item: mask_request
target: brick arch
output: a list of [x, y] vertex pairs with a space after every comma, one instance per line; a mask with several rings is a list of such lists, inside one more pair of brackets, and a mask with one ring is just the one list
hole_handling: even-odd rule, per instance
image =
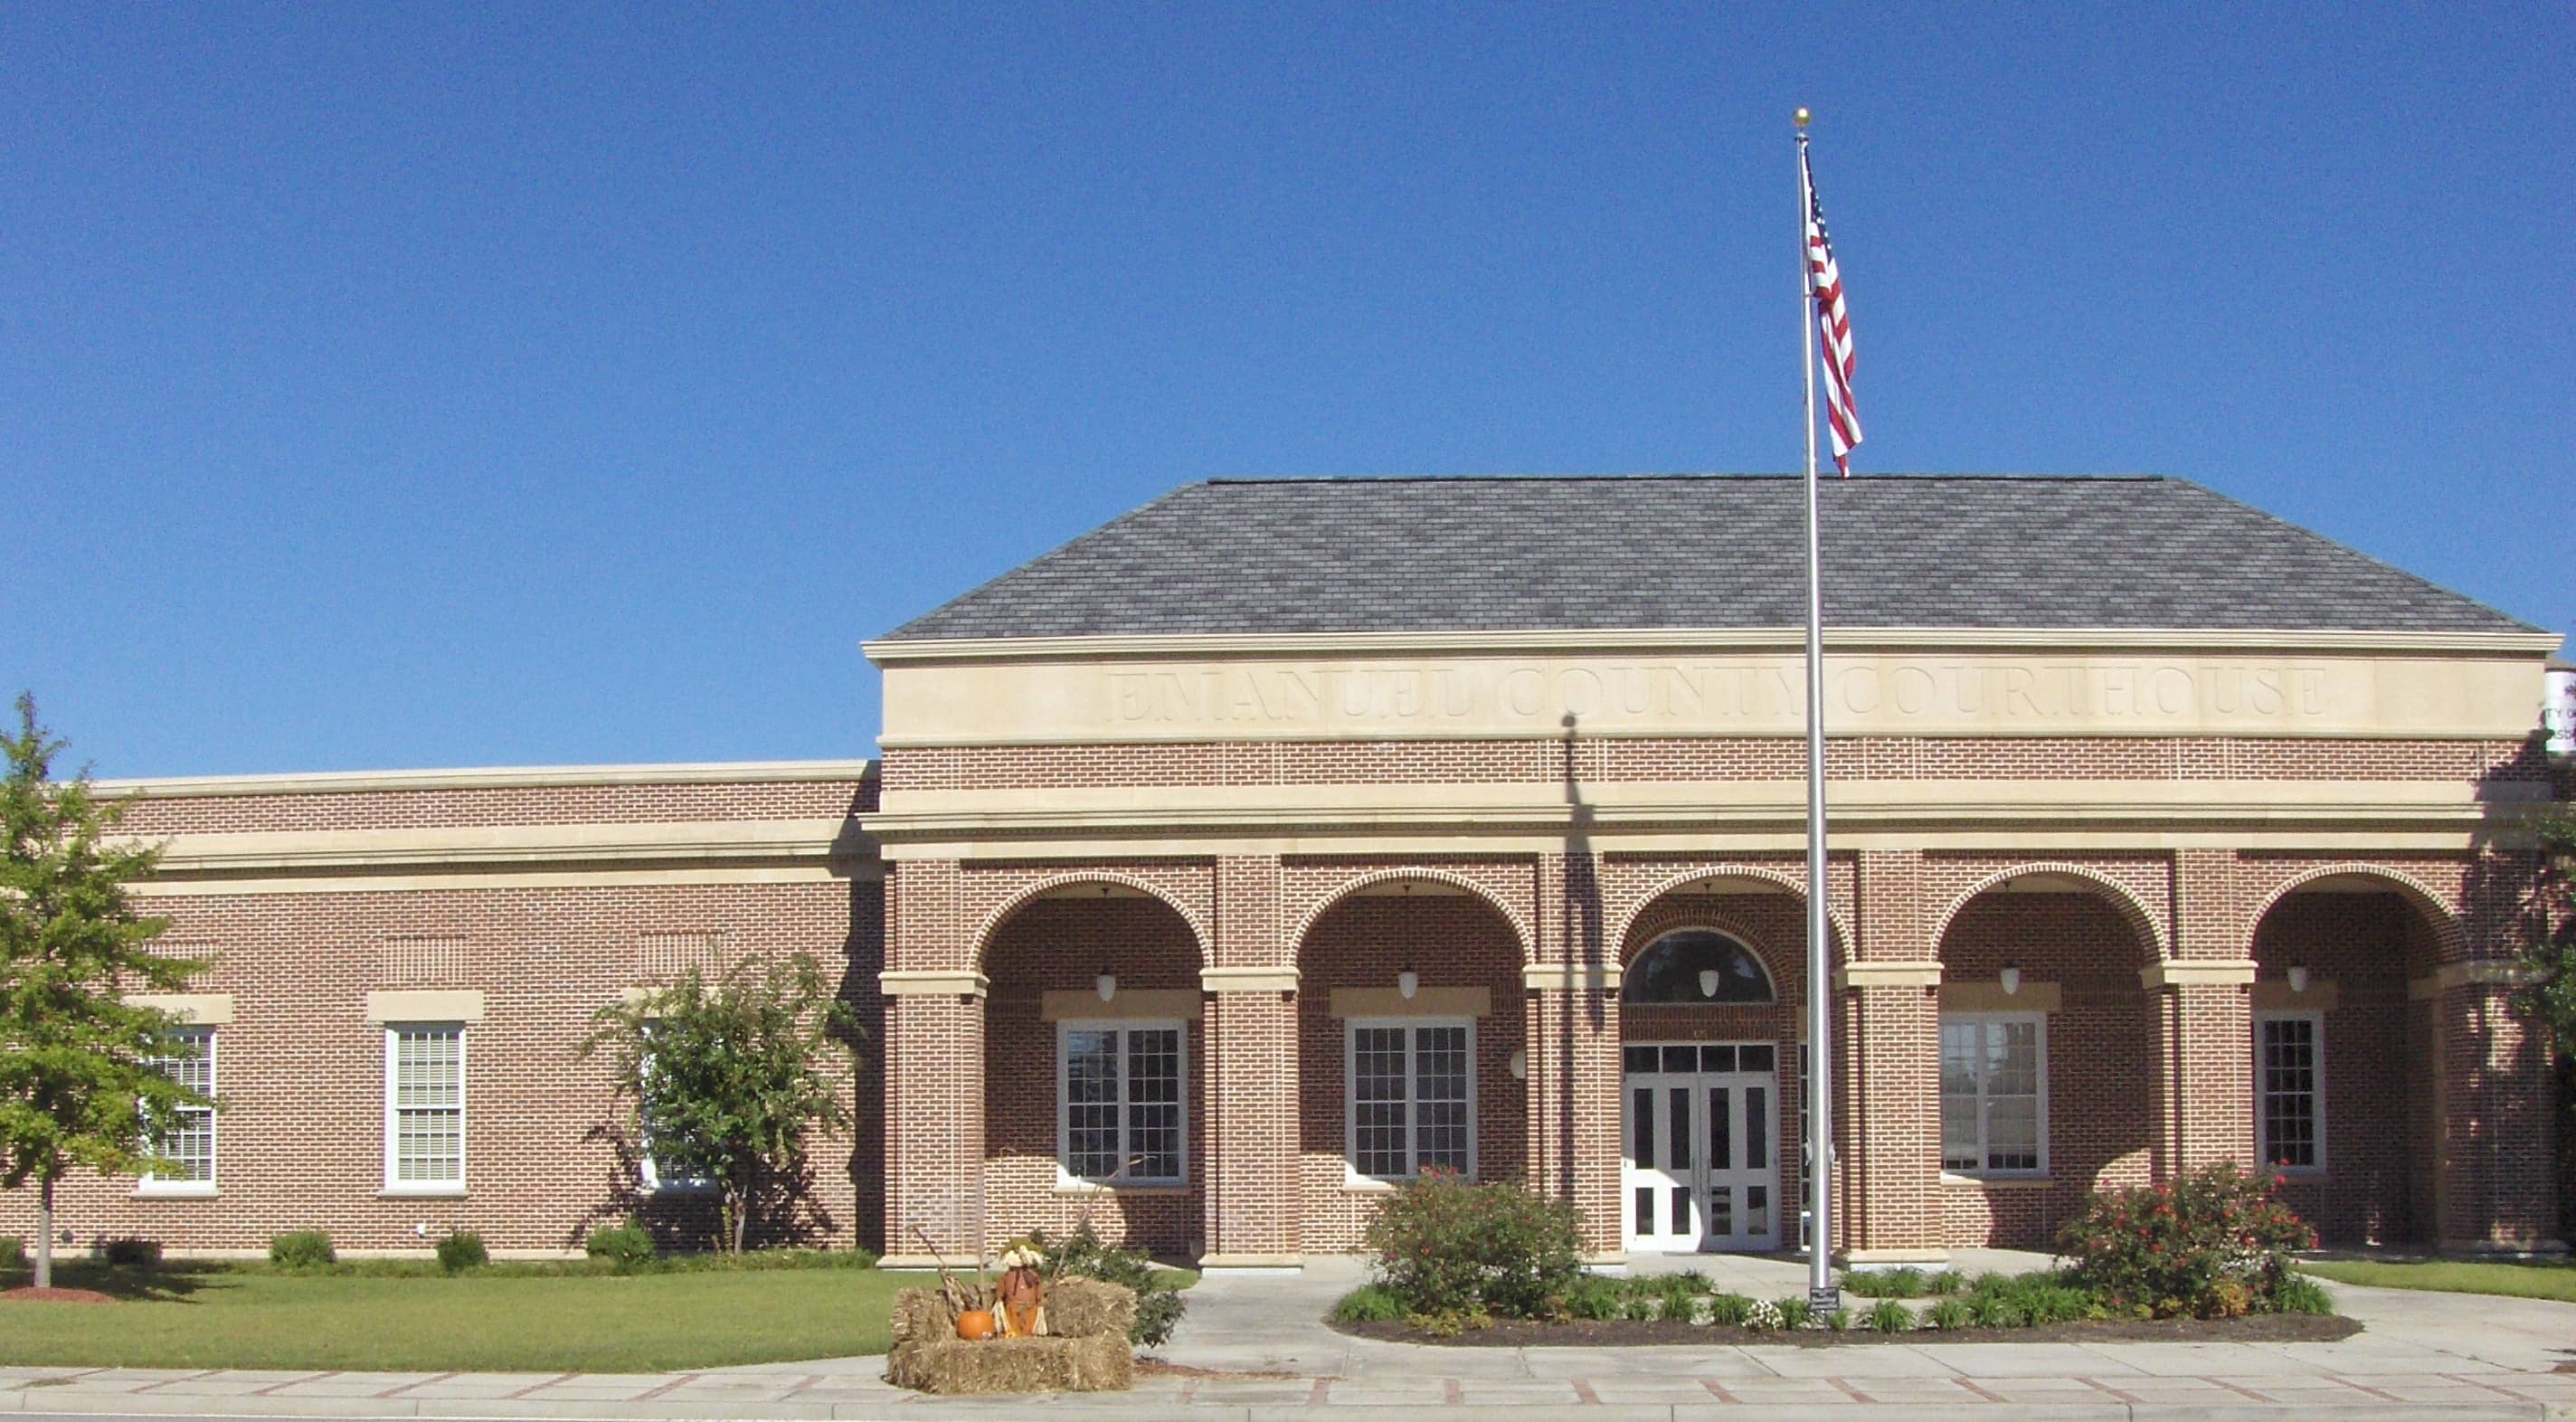
[[2042, 873], [2080, 878], [2093, 885], [2159, 960], [2173, 956], [2167, 935], [2152, 912], [2128, 886], [2090, 866], [2065, 861], [2036, 861], [2012, 866], [1981, 879], [1953, 900], [1937, 921], [1928, 941], [1937, 957], [1957, 916], [1978, 897], [2012, 880]]
[[1365, 872], [1335, 887], [1304, 915], [1290, 941], [1301, 954], [1311, 933], [1324, 916], [1364, 888], [1375, 884], [1407, 880], [1436, 882], [1460, 888], [1502, 917], [1513, 931], [1525, 963], [1535, 961], [1535, 935], [1529, 922], [1517, 911], [1497, 897], [1490, 888], [1466, 876], [1433, 867], [1390, 867]]
[[[1697, 930], [1719, 933], [1743, 946], [1760, 964], [1771, 990], [1771, 1006], [1791, 1001], [1783, 991], [1781, 965], [1762, 947], [1762, 937], [1738, 919], [1715, 909], [1679, 904], [1657, 917], [1642, 911], [1631, 919], [1631, 928], [1643, 924], [1652, 928], [1641, 943], [1624, 943], [1619, 963], [1619, 994], [1623, 1002], [1627, 975], [1644, 949], [1672, 933]], [[1803, 973], [1805, 965], [1802, 957], [1788, 965]]]
[[2250, 955], [2255, 936], [2270, 913], [2296, 891], [2321, 879], [2337, 877], [2367, 878], [2385, 884], [2389, 890], [2408, 902], [2422, 916], [2440, 946], [2442, 962], [2466, 960], [2473, 956], [2468, 936], [2455, 910], [2421, 880], [2394, 867], [2355, 861], [2311, 866], [2271, 890], [2245, 924], [2240, 939]]
[[[1697, 867], [1670, 875], [1641, 894], [1610, 940], [1619, 944], [1623, 968], [1640, 946], [1630, 941], [1637, 928], [1669, 896], [1679, 895], [1687, 886], [1714, 878], [1734, 877], [1759, 881], [1780, 890], [1799, 902], [1803, 914], [1807, 901], [1807, 887], [1803, 878], [1754, 865], [1726, 864]], [[1827, 917], [1837, 960], [1848, 960], [1854, 936], [1841, 911], [1828, 902]]]
[[1059, 888], [1086, 885], [1115, 885], [1137, 890], [1178, 915], [1190, 930], [1203, 969], [1213, 963], [1212, 936], [1201, 916], [1149, 880], [1112, 870], [1081, 870], [1044, 877], [1014, 892], [989, 911], [976, 930], [970, 962], [980, 969], [1000, 928], [1025, 905]]

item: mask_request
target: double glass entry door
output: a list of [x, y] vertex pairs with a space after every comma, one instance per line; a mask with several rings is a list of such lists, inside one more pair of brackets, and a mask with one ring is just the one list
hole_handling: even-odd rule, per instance
[[1643, 1251], [1769, 1250], [1779, 1246], [1776, 1047], [1767, 1043], [1626, 1045], [1622, 1097], [1625, 1203], [1628, 1248]]

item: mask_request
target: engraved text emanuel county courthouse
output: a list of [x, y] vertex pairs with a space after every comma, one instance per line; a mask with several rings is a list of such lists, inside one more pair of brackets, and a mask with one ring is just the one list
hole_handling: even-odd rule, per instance
[[[1185, 487], [867, 644], [884, 677], [877, 761], [294, 775], [136, 782], [128, 827], [169, 845], [147, 902], [215, 966], [171, 1006], [204, 1050], [184, 1068], [225, 1104], [178, 1134], [169, 1178], [77, 1180], [60, 1216], [79, 1242], [140, 1235], [178, 1251], [259, 1251], [281, 1230], [323, 1228], [346, 1250], [409, 1250], [466, 1227], [504, 1254], [573, 1250], [589, 1227], [635, 1217], [683, 1244], [710, 1228], [709, 1197], [629, 1137], [600, 1064], [573, 1055], [591, 1012], [692, 969], [805, 952], [832, 966], [870, 1030], [850, 1137], [825, 1144], [802, 1206], [769, 1233], [917, 1258], [1090, 1219], [1107, 1233], [1215, 1266], [1275, 1266], [1352, 1248], [1384, 1191], [1429, 1169], [1524, 1182], [1576, 1204], [1590, 1254], [1797, 1247], [1808, 1211], [1802, 1003], [1826, 991], [1835, 1014], [1837, 1248], [1856, 1261], [1934, 1260], [1961, 1245], [2043, 1245], [2089, 1192], [2226, 1160], [2269, 1165], [2329, 1241], [2526, 1250], [2556, 1243], [2551, 1096], [2542, 1042], [2510, 1008], [2536, 862], [2523, 821], [2571, 786], [2536, 734], [2552, 636], [2189, 483], [2156, 478], [1863, 478], [1823, 487], [1833, 977], [1804, 971], [1803, 508], [1794, 478], [1224, 480]], [[27, 1225], [22, 1192], [0, 1197], [0, 1233]]]

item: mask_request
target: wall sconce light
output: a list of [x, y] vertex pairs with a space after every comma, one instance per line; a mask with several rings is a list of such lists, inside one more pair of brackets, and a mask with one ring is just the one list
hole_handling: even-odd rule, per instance
[[1406, 967], [1397, 974], [1397, 984], [1400, 997], [1406, 1000], [1414, 999], [1419, 989], [1420, 981], [1418, 973], [1412, 967]]
[[1999, 977], [2003, 992], [2008, 996], [2017, 994], [2021, 981], [2021, 969], [2016, 965], [2008, 965], [2001, 969]]
[[2287, 977], [2292, 993], [2305, 993], [2310, 985], [2311, 977], [2309, 968], [2303, 964], [2294, 964], [2288, 970]]
[[1702, 998], [1712, 999], [1716, 996], [1720, 985], [1720, 972], [1714, 968], [1703, 968], [1696, 977]]
[[1526, 1080], [1529, 1068], [1528, 1056], [1526, 1050], [1515, 1050], [1509, 1059], [1509, 1068], [1515, 1079]]
[[1113, 1000], [1117, 987], [1117, 980], [1114, 974], [1104, 967], [1097, 975], [1095, 981], [1095, 988], [1100, 1001], [1107, 1002]]

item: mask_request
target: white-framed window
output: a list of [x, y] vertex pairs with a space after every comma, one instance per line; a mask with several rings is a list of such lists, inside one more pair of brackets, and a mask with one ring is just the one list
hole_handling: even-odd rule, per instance
[[390, 1024], [386, 1030], [386, 1192], [398, 1194], [463, 1194], [465, 1189], [465, 1030], [459, 1023]]
[[2326, 1122], [2324, 1108], [2324, 1028], [2322, 1014], [2314, 1011], [2262, 1012], [2254, 1017], [2256, 1124], [2259, 1159], [2285, 1174], [2320, 1174], [2326, 1167]]
[[1061, 1182], [1174, 1187], [1186, 1183], [1188, 1144], [1186, 1030], [1179, 1021], [1067, 1021], [1058, 1023], [1058, 1157]]
[[1984, 1176], [2039, 1176], [2047, 1170], [2046, 1033], [2044, 1014], [1944, 1013], [1940, 1017], [1940, 1086], [1942, 1165], [1945, 1171]]
[[[216, 1188], [216, 1118], [211, 1106], [180, 1108], [154, 1147], [169, 1163], [166, 1169], [145, 1174], [138, 1183], [137, 1193], [151, 1195], [212, 1195]], [[178, 1027], [169, 1033], [170, 1053], [155, 1060], [154, 1065], [180, 1085], [210, 1100], [216, 1091], [216, 1038], [213, 1026]]]
[[1476, 1108], [1475, 1033], [1472, 1019], [1349, 1020], [1346, 1031], [1346, 1160], [1353, 1179], [1388, 1182], [1408, 1181], [1427, 1169], [1441, 1169], [1472, 1179], [1476, 1172]]
[[639, 1062], [638, 1139], [638, 1170], [640, 1187], [647, 1193], [700, 1193], [714, 1190], [718, 1183], [709, 1167], [670, 1147], [661, 1137], [656, 1125], [656, 1101], [661, 1092], [655, 1060], [649, 1048], [658, 1020], [649, 1020], [643, 1025], [647, 1049]]

